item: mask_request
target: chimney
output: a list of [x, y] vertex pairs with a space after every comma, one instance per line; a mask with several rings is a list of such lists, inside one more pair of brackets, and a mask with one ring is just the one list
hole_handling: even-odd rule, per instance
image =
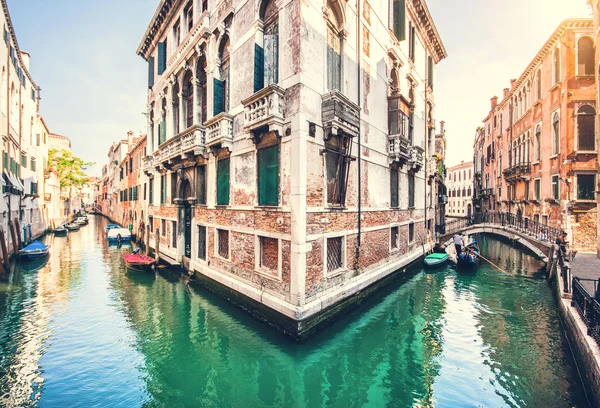
[[516, 83], [517, 79], [511, 79], [510, 82], [511, 86], [511, 90], [513, 88], [515, 83]]
[[131, 130], [127, 132], [128, 151], [128, 152], [132, 150], [131, 149], [133, 144], [133, 132]]
[[445, 121], [440, 121], [440, 134], [444, 134], [444, 127]]
[[491, 110], [493, 110], [497, 105], [498, 98], [499, 97], [495, 96], [491, 98]]
[[507, 99], [506, 98], [510, 90], [509, 88], [504, 88], [503, 93], [503, 99]]

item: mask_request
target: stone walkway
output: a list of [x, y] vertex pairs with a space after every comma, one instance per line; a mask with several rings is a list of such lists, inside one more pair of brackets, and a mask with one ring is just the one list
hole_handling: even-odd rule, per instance
[[594, 296], [594, 284], [593, 279], [597, 281], [600, 277], [600, 258], [598, 258], [596, 254], [590, 253], [578, 253], [575, 257], [569, 264], [571, 268], [572, 276], [584, 279], [592, 279], [590, 280], [580, 281], [590, 295]]

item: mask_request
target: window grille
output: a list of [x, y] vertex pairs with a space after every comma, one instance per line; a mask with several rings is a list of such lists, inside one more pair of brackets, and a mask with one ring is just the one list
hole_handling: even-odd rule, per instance
[[206, 227], [202, 225], [198, 225], [198, 258], [204, 260], [206, 260]]
[[176, 221], [172, 221], [172, 246], [173, 248], [177, 248], [177, 236], [178, 238], [177, 229], [177, 223]]
[[227, 259], [229, 258], [229, 231], [220, 229], [218, 229], [218, 253], [220, 257]]
[[342, 253], [343, 237], [337, 237], [333, 238], [327, 238], [327, 271], [331, 272], [336, 270], [342, 268], [343, 262], [342, 257]]

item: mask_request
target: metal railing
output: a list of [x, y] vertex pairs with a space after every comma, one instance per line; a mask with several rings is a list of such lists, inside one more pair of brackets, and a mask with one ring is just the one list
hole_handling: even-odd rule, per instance
[[[593, 279], [585, 279], [574, 277], [572, 281], [572, 298], [571, 305], [577, 309], [588, 329], [588, 335], [592, 336], [600, 346], [600, 304], [598, 301], [598, 281]], [[581, 283], [581, 281], [593, 281], [594, 292], [594, 296], [590, 295], [586, 290]]]
[[452, 233], [476, 224], [491, 224], [503, 227], [507, 227], [524, 234], [538, 241], [553, 244], [561, 232], [561, 230], [526, 218], [516, 216], [516, 214], [499, 212], [476, 213], [471, 219], [466, 218], [450, 221], [446, 223], [446, 234]]

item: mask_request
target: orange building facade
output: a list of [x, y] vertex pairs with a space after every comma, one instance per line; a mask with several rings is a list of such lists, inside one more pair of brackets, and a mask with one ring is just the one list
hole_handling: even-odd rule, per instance
[[512, 79], [510, 88], [504, 89], [502, 102], [498, 103], [498, 97], [491, 98], [491, 110], [477, 131], [474, 147], [475, 189], [474, 202], [476, 211], [502, 211], [565, 230], [574, 248], [583, 251], [596, 251], [598, 214], [595, 193], [598, 181], [598, 144], [596, 135], [597, 87], [595, 76], [595, 38], [592, 19], [567, 19], [556, 29], [518, 79]]

